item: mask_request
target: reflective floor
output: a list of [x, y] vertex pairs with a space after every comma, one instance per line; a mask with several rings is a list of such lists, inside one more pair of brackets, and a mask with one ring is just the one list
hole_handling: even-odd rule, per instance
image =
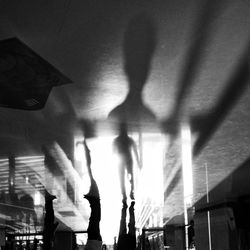
[[[27, 1], [23, 3], [16, 0], [0, 2], [0, 245], [4, 244], [6, 235], [17, 241], [37, 238], [42, 239], [45, 210], [45, 190], [57, 196], [54, 206], [59, 241], [63, 242], [69, 232], [76, 232], [76, 241], [81, 250], [86, 242], [90, 208], [88, 203], [82, 196], [89, 191], [90, 183], [84, 148], [78, 143], [86, 139], [91, 154], [93, 175], [100, 190], [102, 216], [100, 227], [103, 242], [110, 250], [117, 244], [124, 196], [119, 177], [119, 160], [114, 149], [114, 139], [119, 135], [118, 124], [126, 123], [128, 135], [133, 139], [139, 161], [134, 153], [131, 159], [125, 157], [129, 166], [133, 161], [134, 197], [130, 195], [132, 173], [125, 173], [125, 191], [128, 207], [135, 199], [135, 226], [138, 249], [249, 249], [249, 231], [250, 219], [248, 214], [250, 189], [249, 150], [250, 138], [249, 37], [250, 14], [250, 2], [245, 0], [196, 0], [186, 1], [182, 0], [130, 1], [114, 0], [102, 1]], [[120, 148], [126, 148], [122, 142]]]

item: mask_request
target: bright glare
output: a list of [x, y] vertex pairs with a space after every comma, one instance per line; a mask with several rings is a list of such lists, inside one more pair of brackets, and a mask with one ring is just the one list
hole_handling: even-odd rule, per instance
[[[135, 197], [136, 201], [135, 209], [136, 227], [140, 229], [144, 226], [147, 221], [152, 220], [152, 226], [162, 226], [163, 218], [162, 212], [163, 200], [163, 151], [164, 147], [163, 142], [163, 137], [159, 134], [143, 134], [140, 138], [138, 134], [133, 134], [131, 136], [137, 144], [139, 152], [142, 158], [143, 166], [141, 171], [138, 167], [135, 158], [134, 161]], [[118, 163], [116, 155], [114, 154], [112, 145], [115, 137], [113, 136], [107, 136], [91, 139], [86, 139], [91, 153], [92, 163], [92, 169], [93, 175], [98, 185], [100, 193], [102, 209], [102, 217], [100, 225], [101, 232], [104, 243], [109, 244], [113, 243], [119, 232], [121, 210], [122, 206], [122, 196], [120, 192], [120, 187], [117, 163]], [[82, 162], [80, 167], [79, 166], [79, 161], [83, 159], [84, 162], [83, 150], [82, 147], [77, 158], [79, 155], [78, 167], [81, 168], [82, 178], [84, 179], [88, 179], [88, 173], [86, 167], [86, 163]], [[130, 203], [129, 194], [130, 186], [128, 179], [126, 182], [126, 188], [128, 200], [128, 206]], [[129, 217], [127, 212], [127, 218]]]
[[193, 194], [193, 182], [192, 163], [192, 149], [191, 132], [190, 128], [187, 124], [183, 124], [182, 128], [181, 129], [182, 151], [182, 165], [183, 177], [184, 193], [184, 197], [185, 203], [188, 207], [192, 204]]
[[137, 226], [140, 228], [144, 227], [147, 221], [151, 221], [148, 226], [157, 227], [161, 227], [163, 222], [163, 218], [162, 211], [164, 198], [163, 189], [163, 177], [164, 145], [164, 141], [162, 135], [158, 134], [146, 134], [142, 136], [142, 149], [143, 167], [141, 171], [137, 174], [137, 202], [138, 206], [136, 212], [136, 216]]
[[84, 159], [84, 151], [83, 151], [84, 149], [82, 144], [77, 144], [78, 141], [76, 140], [75, 144], [74, 157], [76, 161], [81, 161], [81, 163]]
[[[183, 180], [184, 200], [184, 213], [185, 225], [189, 224], [188, 223], [188, 218], [187, 209], [192, 205], [193, 195], [193, 183], [192, 162], [192, 148], [191, 133], [190, 126], [187, 125], [189, 124], [183, 124], [181, 128], [181, 132], [182, 152], [182, 164]], [[186, 249], [189, 249], [188, 244], [188, 231], [186, 226], [185, 229], [185, 237]]]
[[[114, 243], [114, 237], [119, 233], [119, 227], [122, 197], [121, 196], [118, 175], [118, 171], [116, 163], [113, 159], [112, 144], [114, 137], [108, 136], [106, 137], [101, 137], [87, 141], [89, 147], [91, 152], [92, 164], [92, 169], [93, 175], [98, 185], [100, 193], [102, 210], [102, 216], [100, 226], [102, 237], [105, 243]], [[87, 171], [84, 173], [87, 175]]]
[[77, 201], [81, 203], [83, 195], [87, 193], [89, 189], [90, 183], [88, 172], [86, 164], [86, 161], [84, 148], [82, 144], [78, 144], [79, 141], [83, 141], [84, 138], [77, 138], [75, 141], [74, 160], [75, 158], [75, 168], [78, 173], [77, 175], [79, 176], [77, 183], [76, 196]]
[[34, 201], [34, 205], [41, 205], [41, 195], [39, 191], [37, 191], [35, 192]]
[[87, 233], [76, 233], [76, 241], [78, 245], [86, 245], [87, 241]]

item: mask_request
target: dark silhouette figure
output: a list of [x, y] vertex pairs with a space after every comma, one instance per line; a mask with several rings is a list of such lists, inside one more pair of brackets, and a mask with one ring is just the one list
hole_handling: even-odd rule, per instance
[[82, 144], [84, 148], [84, 150], [86, 162], [88, 173], [91, 181], [94, 180], [91, 167], [91, 160], [90, 151], [87, 145], [85, 140], [81, 142], [77, 142], [77, 146], [78, 144]]
[[91, 160], [90, 151], [87, 145], [85, 139], [82, 143], [84, 147], [85, 151], [86, 164], [87, 164], [91, 185], [88, 194], [84, 195], [84, 198], [87, 199], [90, 205], [91, 211], [88, 227], [87, 229], [88, 237], [87, 243], [85, 247], [85, 250], [101, 250], [102, 246], [102, 238], [100, 232], [100, 228], [101, 212], [101, 208], [99, 190], [96, 182], [93, 177], [91, 167]]
[[188, 245], [189, 249], [192, 249], [195, 245], [195, 237], [194, 224], [194, 220], [191, 220], [188, 228]]
[[34, 238], [33, 246], [32, 250], [37, 250], [39, 241], [37, 238]]
[[55, 223], [54, 221], [55, 219], [53, 205], [53, 200], [56, 199], [56, 196], [49, 194], [45, 189], [45, 215], [44, 222], [43, 241], [44, 248], [45, 250], [49, 250], [53, 249], [55, 234], [56, 230], [58, 226], [58, 222]]
[[126, 202], [123, 202], [123, 206], [121, 212], [121, 216], [119, 233], [117, 246], [117, 250], [135, 250], [136, 248], [136, 235], [135, 224], [134, 207], [135, 203], [133, 200], [129, 208], [129, 214], [128, 233], [127, 230], [126, 223], [127, 207], [128, 207]]
[[129, 180], [131, 185], [130, 196], [131, 199], [134, 199], [134, 184], [133, 163], [133, 152], [135, 156], [137, 161], [138, 166], [141, 167], [141, 165], [138, 154], [136, 145], [134, 141], [131, 137], [128, 136], [127, 131], [127, 127], [125, 123], [121, 123], [119, 129], [119, 133], [118, 137], [115, 138], [113, 142], [113, 148], [114, 152], [118, 155], [118, 162], [119, 174], [121, 190], [123, 196], [123, 200], [127, 199], [126, 193], [125, 182], [125, 173], [126, 171], [129, 176]]
[[134, 17], [129, 23], [126, 31], [124, 35], [123, 49], [124, 57], [124, 69], [128, 79], [129, 89], [128, 93], [124, 102], [119, 105], [110, 112], [109, 117], [111, 120], [118, 121], [127, 121], [136, 125], [145, 124], [149, 123], [151, 124], [156, 122], [156, 118], [152, 111], [144, 104], [142, 94], [146, 82], [148, 77], [151, 64], [151, 60], [154, 52], [156, 43], [155, 34], [155, 27], [150, 17], [143, 13]]

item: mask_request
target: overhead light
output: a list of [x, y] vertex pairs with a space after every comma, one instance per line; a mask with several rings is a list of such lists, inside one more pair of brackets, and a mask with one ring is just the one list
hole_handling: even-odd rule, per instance
[[29, 182], [29, 176], [27, 174], [25, 177], [25, 183], [28, 184]]

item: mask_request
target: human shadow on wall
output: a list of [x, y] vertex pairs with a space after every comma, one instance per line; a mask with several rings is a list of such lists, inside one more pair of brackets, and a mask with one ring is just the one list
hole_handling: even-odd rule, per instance
[[154, 23], [150, 16], [144, 13], [140, 13], [131, 20], [128, 25], [124, 35], [123, 45], [124, 65], [124, 70], [127, 77], [129, 90], [125, 100], [111, 111], [108, 116], [108, 119], [115, 122], [119, 121], [120, 122], [126, 121], [135, 125], [154, 123], [156, 122], [156, 116], [144, 102], [143, 97], [143, 90], [149, 75], [152, 57], [156, 46], [156, 32]]

